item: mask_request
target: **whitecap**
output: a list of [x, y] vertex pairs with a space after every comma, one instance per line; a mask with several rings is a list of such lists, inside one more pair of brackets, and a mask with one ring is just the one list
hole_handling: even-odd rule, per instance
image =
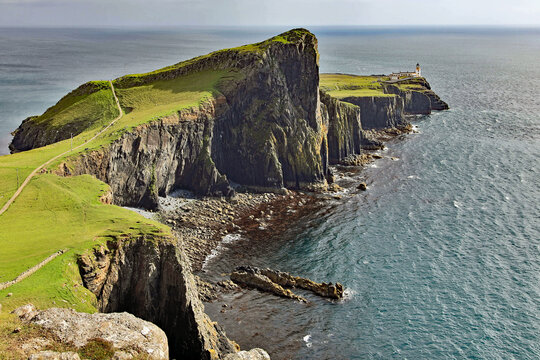
[[310, 341], [311, 339], [311, 335], [309, 334], [305, 336], [304, 335], [303, 340], [306, 344], [306, 345], [308, 348], [312, 346], [312, 342]]
[[230, 244], [237, 241], [241, 239], [241, 235], [239, 234], [228, 234], [224, 236], [223, 236], [221, 241], [216, 248], [211, 251], [205, 258], [202, 265], [202, 269], [206, 269], [205, 268], [209, 263], [212, 259], [216, 258], [220, 253], [226, 249], [223, 245], [226, 244]]
[[463, 206], [463, 204], [461, 202], [454, 200], [453, 203], [454, 207], [459, 208], [457, 209], [461, 209]]
[[343, 296], [342, 301], [347, 301], [353, 298], [357, 293], [355, 290], [348, 288], [346, 288], [343, 293]]
[[220, 245], [219, 245], [214, 249], [212, 250], [210, 254], [208, 254], [203, 262], [202, 267], [202, 269], [206, 269], [205, 268], [211, 260], [218, 256], [223, 249], [224, 248]]

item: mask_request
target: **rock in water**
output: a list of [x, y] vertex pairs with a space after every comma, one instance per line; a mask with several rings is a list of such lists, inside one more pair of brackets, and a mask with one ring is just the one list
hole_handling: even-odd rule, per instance
[[283, 287], [296, 288], [300, 288], [311, 291], [320, 296], [335, 299], [341, 299], [343, 296], [343, 286], [339, 283], [334, 284], [330, 283], [317, 283], [308, 279], [294, 276], [288, 273], [267, 269], [259, 269], [255, 267], [243, 266], [235, 269], [231, 276], [231, 280], [237, 283], [246, 285], [281, 296], [292, 298], [301, 301], [307, 301], [303, 298], [296, 295]]
[[[101, 339], [111, 344], [115, 351], [125, 350], [133, 355], [156, 360], [168, 359], [168, 342], [165, 333], [156, 325], [138, 318], [128, 313], [111, 313], [107, 314], [99, 313], [94, 314], [80, 313], [72, 309], [53, 308], [41, 311], [36, 310], [34, 306], [30, 304], [19, 308], [14, 311], [22, 320], [40, 326], [54, 334], [62, 343], [74, 345], [79, 348], [85, 346], [90, 340]], [[36, 353], [34, 359], [76, 359], [73, 357], [61, 357], [65, 355], [58, 353], [54, 354]]]
[[361, 190], [362, 191], [366, 191], [367, 189], [367, 184], [365, 182], [361, 182], [357, 187], [357, 189]]
[[283, 288], [283, 287], [276, 283], [266, 276], [260, 273], [255, 271], [251, 271], [251, 268], [237, 268], [231, 275], [231, 280], [236, 283], [256, 288], [262, 291], [268, 292], [279, 296], [289, 298], [303, 302], [307, 302], [308, 301], [304, 298], [295, 294], [291, 291]]

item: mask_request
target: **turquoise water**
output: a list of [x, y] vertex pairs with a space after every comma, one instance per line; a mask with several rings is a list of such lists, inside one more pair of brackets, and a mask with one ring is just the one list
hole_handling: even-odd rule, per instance
[[[309, 306], [251, 291], [225, 296], [221, 302], [206, 305], [210, 315], [224, 326], [229, 336], [246, 348], [256, 346], [268, 349], [274, 359], [540, 359], [540, 192], [539, 188], [540, 142], [540, 30], [453, 29], [313, 29], [320, 40], [321, 71], [371, 74], [411, 69], [418, 62], [436, 92], [451, 105], [451, 110], [413, 120], [420, 133], [393, 140], [383, 154], [387, 157], [359, 174], [353, 172], [340, 181], [344, 185], [366, 179], [368, 192], [349, 191], [342, 200], [335, 200], [284, 234], [259, 245], [240, 239], [207, 267], [210, 275], [225, 272], [237, 265], [251, 264], [276, 268], [322, 281], [340, 281], [348, 288], [348, 300], [334, 303], [308, 296], [312, 302]], [[261, 40], [284, 29], [234, 30], [169, 30], [165, 31], [121, 30], [2, 30], [0, 36], [0, 154], [5, 152], [10, 133], [24, 117], [42, 112], [69, 90], [90, 79], [111, 78], [125, 73], [150, 70], [216, 49]], [[223, 301], [230, 307], [221, 313]]]
[[222, 265], [214, 264], [215, 272], [225, 272], [234, 265], [247, 263], [276, 268], [321, 281], [341, 281], [353, 295], [342, 303], [333, 303], [314, 298], [311, 307], [251, 292], [223, 298], [232, 309], [220, 314], [220, 304], [207, 305], [211, 313], [241, 345], [265, 347], [277, 359], [540, 359], [540, 192], [539, 188], [540, 126], [540, 68], [534, 64], [540, 55], [540, 38], [538, 34], [508, 33], [415, 33], [337, 34], [329, 32], [320, 35], [321, 70], [331, 72], [380, 73], [411, 68], [418, 60], [436, 92], [451, 105], [451, 110], [416, 119], [420, 133], [393, 140], [383, 154], [400, 160], [382, 159], [353, 179], [366, 178], [369, 188], [365, 193], [353, 193], [303, 222], [301, 234], [286, 234], [252, 250], [247, 242], [235, 245], [243, 249], [242, 257], [230, 250], [223, 255]]

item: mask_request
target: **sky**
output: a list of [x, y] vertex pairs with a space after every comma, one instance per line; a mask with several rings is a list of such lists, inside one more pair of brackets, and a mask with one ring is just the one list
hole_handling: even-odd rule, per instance
[[507, 25], [540, 26], [540, 0], [0, 0], [0, 26], [95, 27], [132, 27], [136, 26], [155, 27], [186, 26], [198, 25], [203, 26], [285, 26], [314, 26], [339, 25], [344, 26], [403, 25]]

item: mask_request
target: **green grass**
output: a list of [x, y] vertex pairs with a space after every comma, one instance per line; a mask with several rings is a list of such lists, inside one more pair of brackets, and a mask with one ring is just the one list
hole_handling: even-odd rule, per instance
[[[104, 133], [87, 145], [61, 158], [49, 165], [47, 169], [54, 169], [62, 162], [71, 162], [78, 154], [105, 146], [117, 139], [124, 133], [141, 124], [155, 120], [181, 110], [196, 107], [220, 94], [219, 88], [224, 82], [241, 76], [237, 72], [221, 70], [223, 71], [204, 71], [165, 81], [158, 81], [147, 85], [124, 89], [118, 89], [117, 93], [122, 107], [127, 114]], [[0, 156], [0, 207], [13, 195], [17, 187], [17, 168], [19, 172], [19, 185], [23, 182], [27, 175], [35, 168], [54, 156], [70, 149], [72, 140], [68, 139], [44, 147], [10, 155]], [[118, 108], [113, 113], [110, 109], [110, 103], [115, 101], [109, 88], [91, 94], [65, 107], [63, 111], [58, 108], [53, 110], [49, 109], [41, 118], [45, 117], [66, 123], [76, 110], [82, 113], [86, 111], [98, 114], [103, 114], [103, 119], [89, 123], [89, 128], [73, 138], [73, 148], [92, 137], [118, 115]], [[96, 102], [92, 106], [90, 103], [97, 98], [101, 99], [104, 95], [113, 100]], [[103, 111], [96, 110], [100, 105]], [[54, 116], [47, 112], [54, 111]], [[70, 97], [66, 96], [60, 103]]]
[[246, 53], [251, 53], [260, 55], [274, 43], [288, 44], [296, 42], [310, 32], [304, 29], [293, 29], [261, 42], [253, 44], [249, 44], [233, 48], [219, 50], [172, 65], [151, 72], [136, 74], [132, 74], [126, 75], [116, 80], [118, 87], [132, 87], [138, 85], [143, 85], [149, 81], [153, 82], [157, 75], [160, 76], [166, 73], [177, 71], [200, 61], [206, 59], [223, 54]]
[[320, 74], [320, 88], [331, 96], [339, 99], [349, 97], [391, 97], [396, 95], [390, 94], [385, 94], [382, 87], [381, 82], [389, 79], [387, 77], [367, 76], [363, 76], [340, 74]]
[[395, 83], [394, 85], [398, 86], [399, 89], [403, 91], [417, 91], [421, 92], [427, 90], [424, 86], [420, 84], [410, 83]]
[[[82, 285], [76, 262], [77, 255], [107, 240], [123, 237], [132, 238], [136, 237], [168, 239], [172, 236], [168, 227], [148, 220], [133, 212], [116, 206], [102, 204], [98, 198], [109, 189], [107, 185], [90, 176], [61, 177], [48, 173], [34, 177], [9, 209], [0, 216], [0, 282], [9, 281], [60, 249], [69, 249], [28, 278], [0, 292], [0, 302], [6, 312], [29, 301], [42, 308], [53, 306], [71, 307], [81, 311], [95, 311], [94, 297]], [[184, 109], [194, 108], [221, 95], [220, 89], [231, 80], [240, 78], [243, 74], [231, 69], [197, 71], [171, 79], [153, 76], [194, 63], [203, 58], [226, 52], [254, 52], [259, 54], [274, 43], [292, 43], [306, 35], [306, 30], [293, 30], [257, 44], [248, 45], [233, 49], [223, 50], [149, 73], [129, 75], [114, 81], [115, 89], [125, 115], [94, 141], [48, 165], [48, 171], [56, 169], [61, 162], [71, 163], [81, 153], [106, 146], [134, 127], [167, 116]], [[80, 133], [73, 137], [73, 148], [94, 136], [117, 116], [118, 112], [110, 86], [105, 80], [84, 84], [67, 95], [42, 115], [29, 120], [49, 130], [62, 129]], [[20, 185], [33, 169], [57, 155], [70, 149], [72, 140], [68, 139], [43, 147], [11, 155], [0, 156], [0, 207], [8, 200], [17, 188], [17, 169]], [[5, 297], [10, 291], [14, 296]]]
[[207, 70], [183, 76], [172, 80], [158, 81], [145, 85], [123, 89], [118, 87], [117, 93], [120, 103], [126, 114], [118, 123], [117, 128], [127, 126], [133, 127], [145, 122], [158, 119], [158, 118], [169, 115], [182, 109], [197, 107], [202, 103], [220, 95], [219, 86], [224, 79], [230, 79], [235, 77], [237, 73], [230, 71], [219, 71]]
[[[88, 175], [67, 178], [49, 174], [42, 174], [33, 179], [6, 213], [0, 216], [0, 276], [0, 282], [9, 281], [25, 270], [35, 265], [62, 248], [70, 250], [59, 256], [26, 279], [0, 292], [0, 300], [6, 311], [32, 301], [38, 307], [58, 306], [71, 307], [83, 311], [90, 311], [94, 308], [91, 302], [92, 296], [82, 285], [75, 261], [77, 254], [108, 239], [113, 239], [119, 237], [153, 237], [166, 238], [170, 236], [170, 228], [156, 222], [148, 220], [133, 212], [116, 206], [102, 204], [98, 198], [109, 190], [107, 185]], [[12, 297], [5, 297], [8, 292], [14, 293]]]
[[109, 85], [107, 88], [102, 89], [90, 94], [66, 96], [53, 107], [49, 109], [42, 115], [30, 120], [36, 124], [46, 124], [46, 126], [54, 128], [62, 128], [69, 124], [74, 133], [107, 123], [116, 117], [118, 111]]

